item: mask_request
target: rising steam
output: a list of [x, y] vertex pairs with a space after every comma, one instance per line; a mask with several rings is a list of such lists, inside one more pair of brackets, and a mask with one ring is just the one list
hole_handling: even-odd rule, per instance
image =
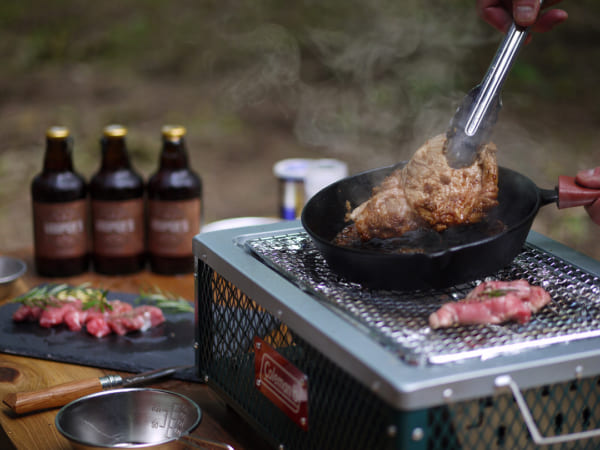
[[[312, 26], [308, 22], [301, 33], [293, 33], [283, 25], [260, 24], [248, 32], [227, 37], [233, 51], [240, 55], [234, 75], [229, 78], [225, 90], [229, 107], [240, 108], [275, 99], [295, 114], [294, 132], [298, 140], [306, 145], [324, 148], [327, 155], [350, 161], [361, 161], [365, 168], [406, 159], [429, 137], [445, 130], [456, 105], [467, 90], [480, 80], [470, 77], [472, 85], [459, 84], [466, 78], [462, 60], [471, 50], [485, 41], [483, 29], [471, 5], [465, 18], [465, 8], [452, 8], [444, 2], [392, 1], [380, 0], [364, 4], [352, 1], [345, 7], [357, 9], [342, 26], [334, 29]], [[311, 78], [303, 73], [303, 59], [302, 46], [311, 50], [311, 55], [324, 75]]]

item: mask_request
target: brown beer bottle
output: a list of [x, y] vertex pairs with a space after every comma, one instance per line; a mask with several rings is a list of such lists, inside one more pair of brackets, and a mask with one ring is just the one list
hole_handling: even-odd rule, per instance
[[87, 270], [89, 258], [87, 247], [87, 188], [84, 178], [75, 172], [72, 163], [72, 141], [67, 127], [55, 126], [48, 129], [46, 133], [46, 147], [42, 172], [35, 176], [31, 184], [33, 214], [35, 266], [38, 273], [44, 276], [69, 276], [79, 274]]
[[151, 270], [157, 273], [166, 274], [188, 273], [193, 271], [193, 260], [192, 239], [200, 231], [202, 210], [202, 183], [200, 177], [190, 169], [184, 138], [187, 129], [181, 126], [164, 126], [162, 130], [162, 148], [157, 172], [151, 175], [147, 184], [148, 202], [148, 247]]
[[132, 169], [126, 145], [127, 129], [120, 125], [110, 125], [104, 128], [101, 143], [102, 157], [100, 170], [90, 179], [90, 192], [92, 215], [93, 263], [96, 272], [112, 275], [133, 273], [143, 269], [145, 260], [144, 199], [144, 185], [142, 177]]

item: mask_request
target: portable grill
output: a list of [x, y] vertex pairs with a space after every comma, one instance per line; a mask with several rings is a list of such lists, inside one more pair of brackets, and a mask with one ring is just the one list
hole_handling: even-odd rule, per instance
[[193, 241], [196, 264], [196, 356], [199, 373], [222, 397], [276, 447], [283, 449], [392, 449], [504, 448], [598, 448], [600, 439], [600, 263], [532, 231], [521, 252], [510, 265], [488, 279], [511, 280], [523, 278], [548, 290], [553, 300], [526, 324], [482, 325], [433, 330], [426, 324], [428, 316], [447, 300], [463, 298], [480, 280], [442, 290], [398, 291], [375, 291], [345, 280], [332, 272], [298, 221], [198, 234]]

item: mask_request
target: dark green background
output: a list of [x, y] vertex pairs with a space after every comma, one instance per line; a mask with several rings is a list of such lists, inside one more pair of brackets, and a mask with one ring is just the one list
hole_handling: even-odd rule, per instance
[[[59, 123], [71, 128], [75, 141], [75, 162], [78, 170], [89, 178], [99, 165], [98, 141], [103, 126], [116, 121], [130, 128], [129, 145], [135, 167], [147, 177], [156, 167], [161, 125], [176, 122], [186, 125], [192, 165], [204, 178], [206, 222], [236, 216], [277, 215], [277, 191], [271, 165], [286, 157], [334, 157], [348, 162], [351, 173], [407, 159], [428, 137], [444, 131], [457, 103], [467, 91], [481, 80], [502, 36], [476, 16], [473, 0], [281, 1], [186, 1], [124, 0], [117, 2], [54, 1], [50, 3], [34, 0], [0, 2], [0, 215], [0, 251], [32, 243], [28, 183], [41, 166], [45, 128]], [[574, 174], [578, 169], [600, 165], [598, 79], [600, 60], [600, 3], [596, 0], [565, 1], [561, 4], [570, 14], [569, 20], [551, 33], [537, 35], [521, 53], [503, 90], [504, 107], [494, 134], [500, 163], [524, 173], [545, 189], [555, 186], [559, 174]], [[593, 225], [581, 208], [560, 211], [552, 204], [540, 211], [533, 228], [600, 259], [600, 227]]]

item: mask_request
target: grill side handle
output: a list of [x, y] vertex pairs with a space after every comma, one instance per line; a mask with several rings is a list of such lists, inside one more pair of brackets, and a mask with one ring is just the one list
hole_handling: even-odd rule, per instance
[[495, 378], [494, 385], [497, 391], [502, 393], [510, 391], [515, 400], [532, 439], [538, 445], [548, 445], [576, 441], [600, 436], [600, 429], [590, 430], [555, 436], [542, 436], [536, 423], [518, 385], [510, 375], [502, 375]]

